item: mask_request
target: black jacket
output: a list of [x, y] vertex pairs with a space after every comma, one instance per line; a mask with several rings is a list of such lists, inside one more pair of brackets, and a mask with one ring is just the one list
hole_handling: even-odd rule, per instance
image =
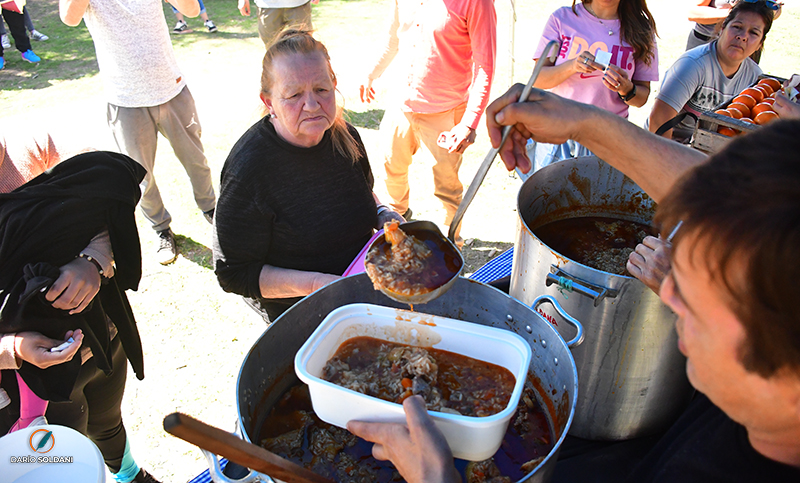
[[[93, 152], [76, 156], [61, 163], [10, 193], [0, 195], [0, 333], [36, 331], [54, 339], [62, 339], [67, 331], [79, 328], [84, 332], [84, 344], [90, 347], [99, 367], [107, 373], [127, 368], [112, 368], [107, 317], [114, 323], [126, 354], [138, 378], [144, 378], [142, 347], [132, 311], [124, 291], [137, 289], [141, 274], [141, 253], [134, 212], [140, 197], [139, 184], [147, 171], [128, 156], [107, 152]], [[58, 268], [74, 259], [102, 229], [108, 229], [116, 265], [115, 276], [104, 284], [90, 306], [80, 314], [69, 315], [68, 311], [54, 309], [40, 289], [49, 287], [59, 275]], [[67, 401], [80, 368], [80, 356], [75, 356], [74, 360], [42, 370], [24, 361], [19, 372], [28, 386], [41, 398], [53, 401]]]

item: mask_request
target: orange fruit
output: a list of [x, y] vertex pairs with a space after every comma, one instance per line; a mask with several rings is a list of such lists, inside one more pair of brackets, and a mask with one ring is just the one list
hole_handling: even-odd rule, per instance
[[720, 109], [715, 111], [715, 114], [724, 115], [722, 116], [732, 117], [731, 113], [725, 109]]
[[733, 108], [735, 109], [726, 109], [726, 111], [731, 115], [729, 116], [735, 119], [739, 119], [743, 117], [742, 112], [737, 109]]
[[762, 91], [761, 90], [751, 87], [742, 91], [741, 95], [748, 95], [752, 97], [756, 102], [757, 103], [762, 101], [764, 96]]
[[728, 110], [735, 109], [739, 110], [741, 113], [743, 118], [744, 117], [748, 117], [750, 114], [750, 108], [746, 105], [737, 102], [733, 102], [728, 106]]
[[777, 113], [773, 111], [767, 111], [759, 114], [755, 117], [755, 122], [760, 125], [766, 124], [775, 120], [779, 117]]
[[775, 98], [773, 97], [769, 97], [764, 99], [761, 104], [763, 104], [765, 103], [771, 106], [774, 104], [775, 100]]
[[[764, 94], [764, 98], [766, 98], [772, 95], [773, 94], [773, 90], [767, 85], [761, 84], [756, 85], [752, 88], [762, 91]], [[763, 103], [763, 98], [762, 101]]]
[[753, 118], [757, 119], [759, 113], [770, 111], [774, 111], [770, 103], [764, 102], [758, 104], [751, 110], [751, 114], [755, 117]]
[[[748, 109], [752, 109], [758, 102], [757, 102], [756, 98], [749, 94], [741, 94], [733, 99], [732, 103], [740, 103], [746, 105]], [[761, 98], [763, 99], [763, 94], [759, 91], [757, 91]]]
[[781, 87], [781, 83], [776, 79], [767, 77], [759, 81], [759, 84], [767, 85], [771, 88], [773, 92], [778, 91]]
[[724, 126], [720, 126], [717, 131], [718, 133], [726, 136], [731, 137], [735, 136], [739, 134], [739, 131], [737, 131], [731, 128]]
[[739, 120], [750, 124], [755, 124], [753, 120], [749, 117], [743, 117]]

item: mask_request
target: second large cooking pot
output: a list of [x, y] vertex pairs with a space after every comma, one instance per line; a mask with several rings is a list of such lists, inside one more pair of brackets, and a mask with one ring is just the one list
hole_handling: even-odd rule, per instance
[[[544, 461], [534, 470], [523, 478], [521, 482], [547, 482], [554, 469], [560, 447], [571, 423], [576, 399], [577, 379], [574, 363], [567, 344], [552, 326], [528, 307], [497, 289], [469, 279], [459, 278], [451, 289], [436, 299], [415, 309], [421, 312], [512, 330], [528, 341], [532, 349], [532, 357], [529, 374], [535, 377], [548, 401], [543, 405], [550, 414], [557, 442]], [[339, 280], [306, 297], [286, 312], [269, 327], [254, 345], [244, 360], [237, 383], [237, 405], [240, 429], [246, 441], [257, 441], [259, 431], [271, 408], [288, 388], [297, 382], [293, 364], [295, 354], [329, 312], [345, 304], [368, 303], [405, 309], [409, 306], [394, 302], [375, 289], [365, 273]]]
[[[572, 350], [577, 367], [580, 390], [575, 419], [569, 434], [593, 440], [619, 440], [648, 435], [666, 429], [687, 405], [693, 392], [685, 373], [685, 359], [678, 350], [674, 314], [640, 281], [630, 276], [617, 275], [595, 269], [569, 259], [544, 244], [535, 234], [538, 227], [550, 222], [584, 216], [601, 216], [637, 222], [650, 225], [656, 205], [637, 185], [620, 172], [596, 157], [583, 157], [559, 162], [537, 171], [521, 187], [518, 197], [519, 219], [509, 294], [530, 305], [540, 294], [548, 294], [556, 298], [565, 310], [583, 323], [585, 340]], [[574, 330], [560, 323], [548, 306], [539, 310], [556, 326], [565, 339], [574, 336]]]

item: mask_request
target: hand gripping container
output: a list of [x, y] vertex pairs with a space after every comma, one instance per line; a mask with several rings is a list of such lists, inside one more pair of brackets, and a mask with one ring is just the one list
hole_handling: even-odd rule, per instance
[[378, 399], [344, 388], [321, 379], [324, 366], [344, 341], [355, 337], [364, 336], [420, 347], [431, 347], [460, 354], [506, 368], [515, 376], [516, 383], [508, 404], [501, 412], [487, 417], [472, 417], [429, 411], [432, 418], [447, 440], [455, 457], [472, 461], [480, 461], [491, 457], [500, 446], [507, 427], [520, 399], [531, 358], [531, 349], [523, 338], [510, 331], [422, 313], [367, 304], [350, 304], [331, 311], [297, 353], [295, 359], [295, 370], [299, 378], [309, 386], [314, 411], [324, 422], [345, 428], [348, 421], [389, 422], [406, 424], [402, 405]]

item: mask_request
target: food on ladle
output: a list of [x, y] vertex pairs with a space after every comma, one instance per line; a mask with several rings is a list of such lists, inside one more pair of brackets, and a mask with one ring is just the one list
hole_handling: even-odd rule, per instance
[[365, 260], [366, 271], [376, 290], [386, 290], [401, 295], [410, 296], [428, 293], [436, 287], [432, 281], [437, 277], [438, 273], [434, 266], [433, 252], [424, 242], [411, 235], [406, 234], [399, 226], [397, 220], [384, 224], [385, 239], [389, 244], [379, 244], [371, 248]]

